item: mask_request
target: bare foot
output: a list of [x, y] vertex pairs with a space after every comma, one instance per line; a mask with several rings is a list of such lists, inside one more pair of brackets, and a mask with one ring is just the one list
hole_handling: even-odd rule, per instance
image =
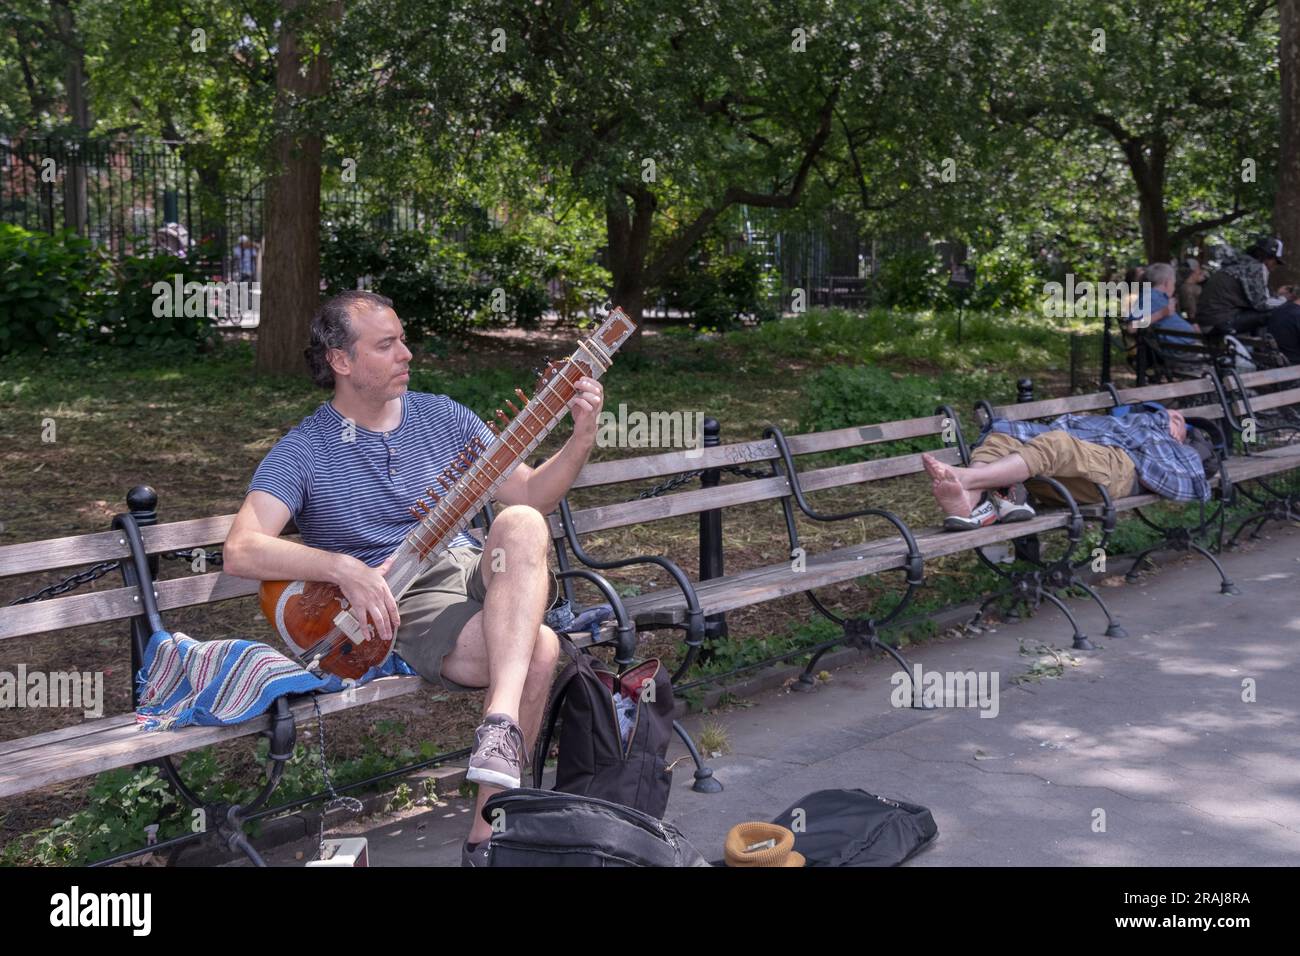
[[958, 479], [957, 475], [951, 467], [928, 454], [922, 454], [922, 460], [925, 468], [932, 478], [932, 491], [938, 503], [946, 515], [969, 516], [974, 508], [974, 503]]

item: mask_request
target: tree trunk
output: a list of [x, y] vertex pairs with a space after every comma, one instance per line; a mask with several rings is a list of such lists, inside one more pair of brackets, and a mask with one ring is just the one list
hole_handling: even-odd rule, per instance
[[1274, 215], [1274, 230], [1283, 243], [1286, 266], [1278, 267], [1270, 277], [1274, 288], [1280, 283], [1291, 283], [1300, 278], [1300, 266], [1297, 262], [1297, 254], [1300, 250], [1300, 131], [1295, 127], [1300, 121], [1300, 0], [1279, 0], [1279, 58], [1281, 83], [1280, 116], [1281, 133]]
[[637, 326], [637, 330], [623, 348], [634, 348], [640, 347], [642, 317], [646, 288], [646, 276], [645, 271], [654, 212], [657, 204], [654, 195], [641, 185], [633, 192], [631, 212], [626, 195], [621, 192], [612, 192], [606, 199], [607, 235], [609, 254], [608, 266], [611, 272], [613, 283], [611, 300], [614, 305], [620, 307]]
[[[291, 100], [318, 97], [326, 91], [330, 77], [326, 56], [316, 56], [303, 74], [303, 41], [294, 27], [294, 11], [303, 6], [306, 0], [284, 0], [277, 63], [275, 115], [280, 128], [270, 145], [276, 172], [269, 181], [265, 214], [266, 246], [255, 369], [260, 374], [282, 375], [306, 373], [302, 352], [308, 341], [310, 319], [320, 300], [320, 199], [322, 139], [318, 132], [294, 130]], [[341, 11], [336, 3], [328, 7], [326, 16], [337, 18]]]
[[65, 47], [66, 60], [65, 81], [68, 116], [72, 126], [79, 131], [82, 140], [70, 144], [66, 153], [63, 187], [64, 199], [64, 226], [80, 235], [87, 235], [88, 211], [86, 164], [89, 160], [87, 144], [83, 141], [93, 127], [86, 92], [86, 76], [84, 51], [77, 35], [73, 13], [66, 0], [57, 0], [54, 9], [55, 25]]

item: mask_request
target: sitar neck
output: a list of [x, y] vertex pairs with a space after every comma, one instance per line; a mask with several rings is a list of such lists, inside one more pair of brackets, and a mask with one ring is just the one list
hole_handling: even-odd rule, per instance
[[622, 310], [615, 308], [589, 338], [581, 340], [573, 354], [561, 362], [548, 363], [531, 400], [518, 388], [515, 393], [523, 403], [520, 409], [507, 400], [513, 418], [498, 408], [497, 415], [504, 427], [489, 423], [495, 437], [489, 444], [476, 437], [457, 456], [455, 462], [435, 478], [428, 490], [431, 504], [421, 499], [410, 509], [419, 522], [399, 548], [387, 577], [391, 592], [399, 598], [419, 574], [428, 558], [446, 548], [450, 541], [468, 525], [515, 468], [554, 430], [577, 391], [577, 381], [583, 377], [599, 379], [612, 363], [612, 355], [634, 331], [634, 325]]

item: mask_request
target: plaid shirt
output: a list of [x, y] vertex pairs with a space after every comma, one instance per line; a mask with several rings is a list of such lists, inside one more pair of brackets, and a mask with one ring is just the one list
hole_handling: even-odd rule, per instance
[[1199, 455], [1191, 446], [1177, 442], [1170, 433], [1168, 414], [1162, 410], [1154, 412], [1132, 412], [1119, 417], [1104, 415], [1062, 415], [1048, 424], [995, 419], [990, 430], [1004, 433], [1024, 442], [1047, 431], [1062, 430], [1082, 441], [1123, 449], [1134, 462], [1138, 479], [1144, 488], [1169, 499], [1183, 501], [1204, 501], [1210, 499], [1210, 487]]

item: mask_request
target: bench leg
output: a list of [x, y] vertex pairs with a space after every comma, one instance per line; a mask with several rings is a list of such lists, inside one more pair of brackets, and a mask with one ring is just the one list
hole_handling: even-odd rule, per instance
[[1221, 578], [1220, 594], [1240, 594], [1239, 590], [1227, 575], [1219, 562], [1207, 549], [1195, 542], [1189, 542], [1190, 549], [1204, 557], [1212, 563]]
[[1076, 620], [1066, 604], [1059, 598], [1048, 590], [1044, 589], [1040, 592], [1042, 597], [1054, 604], [1068, 620], [1073, 630], [1073, 637], [1072, 650], [1096, 650], [1095, 646], [1080, 629]]
[[1072, 582], [1074, 586], [1080, 587], [1096, 602], [1106, 616], [1108, 626], [1105, 632], [1105, 637], [1118, 638], [1124, 638], [1129, 636], [1127, 631], [1114, 619], [1109, 609], [1097, 591], [1087, 584], [1076, 579]]
[[683, 742], [695, 764], [693, 791], [703, 793], [716, 793], [723, 791], [723, 785], [714, 777], [712, 769], [704, 765], [700, 754], [690, 734], [678, 721], [673, 720], [673, 728]]
[[[914, 672], [912, 666], [895, 647], [879, 639], [876, 622], [870, 619], [845, 619], [838, 621], [844, 629], [843, 644], [866, 651], [879, 650], [891, 656], [911, 681]], [[808, 693], [816, 690], [816, 667], [821, 658], [836, 644], [832, 643], [821, 647], [816, 651], [803, 671], [791, 687], [792, 691]], [[932, 706], [919, 703], [920, 696], [914, 687], [911, 696], [913, 709], [930, 710]]]

